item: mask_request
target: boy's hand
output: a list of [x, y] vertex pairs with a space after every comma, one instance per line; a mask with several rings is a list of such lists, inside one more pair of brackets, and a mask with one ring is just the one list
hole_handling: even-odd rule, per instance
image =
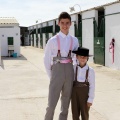
[[89, 107], [92, 106], [92, 103], [87, 102], [87, 106]]

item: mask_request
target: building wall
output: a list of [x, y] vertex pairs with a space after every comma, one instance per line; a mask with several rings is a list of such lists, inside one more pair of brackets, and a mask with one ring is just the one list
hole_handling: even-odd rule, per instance
[[45, 22], [41, 25], [44, 27], [46, 27], [47, 26], [47, 22]]
[[49, 21], [48, 23], [48, 27], [49, 26], [53, 25], [54, 21]]
[[40, 48], [40, 33], [38, 33], [38, 48]]
[[34, 34], [34, 47], [36, 47], [36, 34]]
[[26, 27], [20, 26], [20, 31], [21, 41], [21, 45], [24, 46], [28, 46], [29, 44], [29, 37], [28, 28]]
[[75, 32], [74, 23], [73, 21], [70, 27], [70, 30], [69, 31], [70, 35], [75, 36]]
[[[93, 47], [94, 39], [94, 34], [93, 21], [93, 17], [96, 17], [96, 11], [94, 10], [90, 10], [92, 11], [89, 11], [82, 13], [82, 46], [85, 47], [89, 48], [90, 51], [88, 52], [93, 55], [94, 55], [94, 45]], [[90, 57], [89, 61], [92, 62], [93, 62], [93, 57]]]
[[0, 66], [1, 64], [1, 38], [0, 40]]
[[33, 46], [34, 42], [34, 35], [33, 37], [31, 33], [30, 37], [31, 41], [31, 46]]
[[[120, 3], [116, 3], [118, 4], [114, 4], [106, 7], [105, 9], [105, 13], [107, 16], [105, 18], [105, 32], [106, 30], [105, 35], [105, 49], [106, 47], [105, 52], [105, 66], [107, 66], [113, 68], [120, 69], [120, 59], [119, 61], [120, 55], [120, 13], [118, 14], [114, 14], [112, 13], [116, 13], [120, 12]], [[114, 63], [112, 63], [112, 53], [109, 52], [109, 45], [111, 41], [114, 37], [115, 41], [115, 45], [114, 54]], [[112, 14], [113, 15], [108, 15], [108, 14]]]
[[76, 21], [76, 17], [77, 19], [76, 14], [72, 14], [74, 15], [71, 15], [71, 21]]
[[43, 49], [45, 49], [46, 43], [46, 37], [44, 32], [43, 34]]
[[49, 33], [49, 39], [54, 35], [51, 33]]
[[[36, 47], [36, 33], [34, 33], [34, 47]], [[35, 31], [37, 26], [35, 25], [34, 25], [34, 26]]]
[[8, 27], [4, 28], [0, 28], [0, 33], [1, 47], [1, 56], [8, 56], [8, 42], [7, 38], [9, 37], [13, 37], [14, 39], [14, 52], [17, 53], [18, 56], [20, 56], [20, 28], [17, 26], [16, 26], [12, 28], [6, 28]]
[[[118, 3], [116, 3], [109, 5], [98, 7], [84, 11], [83, 10], [81, 14], [82, 18], [82, 46], [90, 49], [90, 54], [94, 55], [94, 26], [93, 21], [95, 17], [95, 19], [98, 24], [98, 10], [100, 14], [100, 12], [103, 11], [103, 7], [105, 10], [105, 66], [109, 66], [108, 67], [120, 69], [120, 61], [119, 63], [120, 53], [120, 21], [119, 23], [120, 19], [120, 2]], [[70, 28], [70, 33], [71, 35], [75, 35], [74, 21], [75, 22], [77, 23], [78, 19], [78, 13], [71, 15], [72, 21], [73, 22]], [[114, 58], [114, 62], [112, 65], [112, 55], [109, 51], [109, 45], [111, 41], [114, 37], [115, 41], [115, 51]], [[43, 27], [49, 25], [53, 23], [50, 21], [48, 21], [43, 23], [42, 24]], [[46, 43], [45, 35], [43, 32], [43, 48], [45, 47]], [[91, 56], [89, 61], [94, 62], [92, 57]], [[56, 24], [58, 24], [58, 19], [56, 19]], [[119, 14], [113, 14], [115, 13], [119, 13]], [[46, 23], [48, 22], [48, 24]]]
[[29, 36], [28, 35], [24, 37], [24, 44], [25, 46], [29, 46]]

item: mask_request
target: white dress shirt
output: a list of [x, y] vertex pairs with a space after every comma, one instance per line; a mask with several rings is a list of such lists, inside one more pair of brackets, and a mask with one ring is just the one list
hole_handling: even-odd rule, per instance
[[[49, 39], [46, 45], [45, 49], [44, 60], [44, 64], [48, 75], [51, 79], [51, 65], [53, 65], [53, 57], [56, 57], [58, 52], [58, 47], [57, 38], [58, 37], [54, 36], [53, 37]], [[58, 34], [60, 41], [60, 52], [62, 57], [67, 57], [70, 49], [71, 40], [71, 36], [73, 41], [72, 50], [77, 50], [77, 49], [79, 46], [78, 39], [76, 37], [69, 35], [71, 34], [66, 35], [61, 32], [58, 33]], [[71, 57], [73, 58], [73, 63], [75, 63], [76, 59], [75, 57], [76, 55], [72, 53]]]
[[[95, 95], [94, 96], [95, 88], [95, 73], [93, 69], [94, 68], [89, 67], [88, 77], [88, 81], [90, 86], [89, 87], [89, 92], [88, 97], [89, 95], [88, 100], [87, 102], [92, 103]], [[79, 66], [78, 66], [77, 79], [78, 82], [85, 82], [86, 78], [86, 70], [88, 69], [88, 65], [87, 65], [82, 68]], [[74, 71], [76, 74], [76, 65], [74, 65]]]

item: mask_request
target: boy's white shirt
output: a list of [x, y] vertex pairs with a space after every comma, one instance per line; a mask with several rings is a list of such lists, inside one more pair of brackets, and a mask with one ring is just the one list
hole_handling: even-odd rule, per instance
[[[53, 57], [56, 57], [58, 52], [58, 45], [56, 36], [53, 36], [53, 37], [49, 39], [46, 45], [45, 50], [44, 59], [44, 63], [47, 73], [49, 77], [50, 79], [51, 77], [51, 67], [53, 64]], [[70, 34], [66, 35], [64, 34], [60, 31], [58, 34], [60, 41], [60, 52], [62, 57], [67, 57], [69, 52], [71, 41], [71, 36]], [[78, 39], [76, 37], [72, 36], [73, 41], [72, 50], [77, 50], [79, 46]], [[71, 58], [72, 56], [73, 62], [74, 65], [76, 62], [76, 55], [72, 53]]]
[[[89, 95], [87, 102], [92, 103], [93, 103], [93, 101], [95, 94], [95, 73], [93, 69], [94, 68], [89, 67], [88, 79], [89, 85], [90, 83], [89, 90], [88, 97]], [[86, 76], [86, 70], [88, 69], [88, 65], [86, 64], [87, 65], [82, 68], [79, 66], [78, 67], [77, 80], [79, 82], [85, 82]], [[76, 68], [77, 64], [75, 64], [74, 67], [74, 73], [76, 73]]]

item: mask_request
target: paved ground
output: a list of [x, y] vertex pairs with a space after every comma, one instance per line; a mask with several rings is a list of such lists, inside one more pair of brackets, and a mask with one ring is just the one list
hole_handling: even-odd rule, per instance
[[[43, 63], [43, 50], [37, 48], [29, 47], [21, 47], [21, 57], [15, 58], [2, 57], [2, 67], [0, 67], [0, 120], [44, 120], [45, 108], [46, 110], [47, 102], [48, 89], [49, 81], [48, 77], [46, 74], [45, 69]], [[93, 67], [95, 69], [96, 75], [96, 87], [95, 98], [94, 103], [90, 110], [90, 120], [120, 120], [119, 116], [120, 112], [120, 71], [111, 69], [106, 67], [95, 64], [89, 63], [89, 65]], [[54, 120], [57, 120], [58, 118], [59, 113], [60, 109], [60, 100], [57, 106], [55, 113]], [[72, 120], [71, 113], [71, 109], [69, 109], [69, 111], [68, 120]]]

